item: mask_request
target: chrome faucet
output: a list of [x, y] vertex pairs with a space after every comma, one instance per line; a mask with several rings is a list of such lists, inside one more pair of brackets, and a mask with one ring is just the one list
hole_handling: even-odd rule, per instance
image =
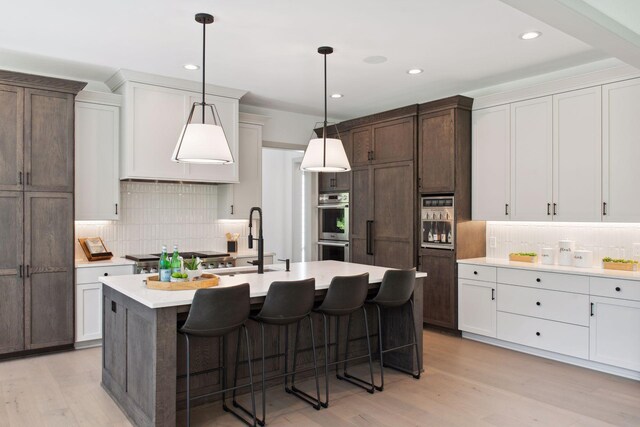
[[252, 219], [254, 211], [257, 211], [259, 215], [258, 224], [259, 228], [258, 243], [258, 258], [257, 262], [258, 270], [258, 274], [264, 274], [264, 244], [263, 233], [262, 212], [260, 207], [252, 207], [250, 211], [249, 224], [248, 246], [249, 250], [253, 248], [253, 241], [255, 240], [252, 234]]

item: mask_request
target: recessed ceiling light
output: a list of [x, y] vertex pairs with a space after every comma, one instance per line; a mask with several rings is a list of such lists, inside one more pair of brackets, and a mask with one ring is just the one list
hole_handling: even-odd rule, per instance
[[331, 96], [331, 98], [337, 99], [340, 98], [341, 98], [345, 95], [338, 93], [333, 93]]
[[185, 64], [184, 67], [185, 69], [190, 70], [198, 70], [200, 67], [198, 65], [192, 64]]
[[520, 35], [520, 38], [524, 40], [530, 40], [535, 39], [541, 36], [542, 34], [541, 32], [537, 31], [529, 31], [531, 32], [526, 32]]
[[412, 68], [412, 69], [407, 70], [407, 73], [413, 75], [419, 74], [423, 72], [423, 69], [416, 68]]

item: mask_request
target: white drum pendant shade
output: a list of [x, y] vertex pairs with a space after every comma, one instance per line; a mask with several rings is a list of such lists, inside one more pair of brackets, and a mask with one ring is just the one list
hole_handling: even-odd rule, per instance
[[350, 165], [348, 160], [341, 140], [333, 138], [326, 138], [326, 154], [325, 150], [324, 138], [315, 138], [310, 140], [301, 164], [301, 170], [313, 172], [343, 172], [351, 170]]
[[228, 164], [233, 163], [233, 158], [226, 138], [222, 127], [217, 125], [211, 124], [189, 123], [183, 127], [180, 138], [174, 150], [172, 161], [201, 164]]

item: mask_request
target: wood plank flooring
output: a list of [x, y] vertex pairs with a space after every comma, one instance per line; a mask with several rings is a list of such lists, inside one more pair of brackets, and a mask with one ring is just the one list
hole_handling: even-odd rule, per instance
[[[331, 407], [317, 411], [276, 387], [268, 392], [267, 422], [272, 426], [496, 426], [640, 426], [640, 382], [625, 379], [430, 331], [424, 331], [426, 372], [419, 381], [387, 369], [385, 391], [371, 395], [360, 389], [331, 378]], [[64, 353], [0, 362], [0, 426], [130, 426], [129, 422], [100, 386], [101, 349], [94, 348]], [[217, 403], [196, 408], [193, 412], [192, 426], [234, 426], [241, 425], [232, 416], [223, 412]], [[307, 382], [300, 384], [310, 390], [313, 383]]]

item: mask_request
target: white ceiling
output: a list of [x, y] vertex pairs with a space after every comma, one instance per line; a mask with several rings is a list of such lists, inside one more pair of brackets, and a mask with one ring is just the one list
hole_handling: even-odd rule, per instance
[[[595, 61], [610, 56], [498, 0], [330, 0], [318, 1], [286, 0], [114, 0], [101, 2], [82, 0], [25, 0], [4, 6], [0, 19], [0, 48], [59, 59], [51, 65], [63, 75], [103, 81], [117, 69], [123, 68], [200, 81], [200, 71], [185, 71], [182, 64], [201, 62], [201, 26], [194, 22], [194, 13], [207, 12], [215, 16], [216, 22], [207, 28], [207, 82], [214, 84], [248, 90], [244, 103], [312, 114], [322, 113], [322, 56], [316, 53], [317, 46], [331, 45], [336, 52], [328, 57], [329, 91], [343, 93], [345, 98], [329, 101], [329, 116], [342, 119], [461, 93], [504, 82]], [[543, 37], [532, 41], [519, 40], [519, 34], [530, 30], [542, 31]], [[374, 55], [386, 56], [388, 61], [381, 64], [366, 64], [362, 59]], [[15, 68], [10, 56], [0, 53], [0, 66]], [[424, 68], [424, 73], [412, 77], [404, 71], [413, 67]], [[22, 57], [21, 68], [28, 68], [29, 60]]]

